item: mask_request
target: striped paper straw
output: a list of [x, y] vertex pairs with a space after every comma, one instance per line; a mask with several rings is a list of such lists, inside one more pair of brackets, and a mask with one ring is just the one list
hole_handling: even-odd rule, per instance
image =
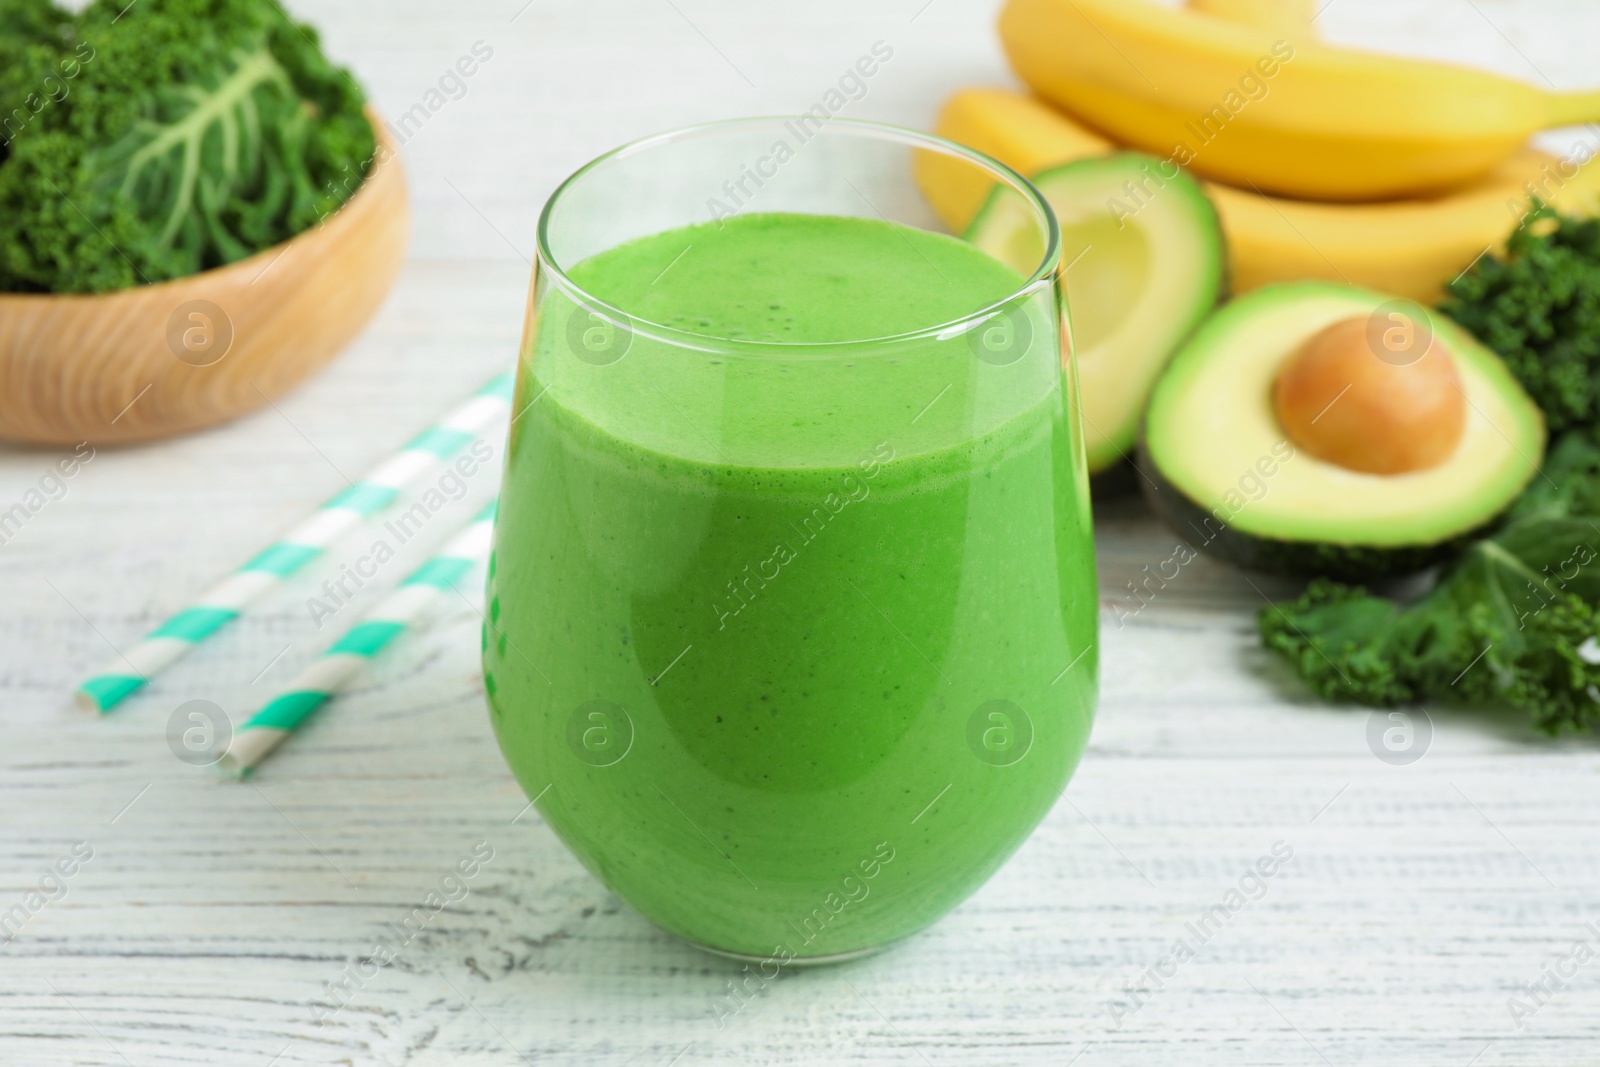
[[340, 537], [394, 500], [403, 488], [474, 440], [482, 430], [509, 410], [515, 377], [509, 372], [490, 381], [465, 402], [374, 468], [360, 481], [333, 497], [282, 539], [263, 550], [192, 604], [172, 617], [75, 691], [75, 702], [87, 712], [105, 713], [211, 635], [279, 582], [298, 571]]
[[470, 568], [488, 556], [496, 507], [492, 501], [437, 554], [425, 562], [367, 615], [295, 678], [287, 689], [272, 699], [240, 728], [217, 764], [222, 772], [242, 779], [316, 710], [346, 686], [373, 657], [413, 623]]

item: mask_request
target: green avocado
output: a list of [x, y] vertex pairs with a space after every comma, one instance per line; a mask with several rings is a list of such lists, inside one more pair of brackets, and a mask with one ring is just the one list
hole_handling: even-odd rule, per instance
[[[1216, 211], [1196, 181], [1175, 164], [1138, 153], [1120, 153], [1068, 163], [1039, 173], [1031, 180], [1056, 213], [1062, 236], [1062, 268], [1076, 367], [1088, 468], [1098, 495], [1135, 484], [1131, 459], [1137, 442], [1139, 418], [1153, 383], [1182, 341], [1213, 310], [1225, 287], [1225, 243]], [[1022, 201], [1002, 186], [996, 190], [967, 231], [966, 239], [1027, 275], [1039, 260], [1038, 231]]]
[[1279, 422], [1271, 396], [1278, 370], [1309, 338], [1340, 319], [1380, 314], [1395, 298], [1349, 286], [1318, 282], [1272, 285], [1233, 300], [1208, 320], [1178, 352], [1152, 391], [1143, 429], [1139, 461], [1146, 497], [1169, 526], [1192, 545], [1247, 568], [1298, 576], [1322, 575], [1353, 581], [1382, 580], [1438, 563], [1494, 521], [1522, 494], [1542, 459], [1546, 437], [1542, 414], [1498, 357], [1444, 317], [1407, 304], [1425, 317], [1435, 339], [1453, 358], [1466, 403], [1463, 436], [1450, 454], [1434, 467], [1402, 474], [1367, 474], [1324, 461], [1292, 443]]

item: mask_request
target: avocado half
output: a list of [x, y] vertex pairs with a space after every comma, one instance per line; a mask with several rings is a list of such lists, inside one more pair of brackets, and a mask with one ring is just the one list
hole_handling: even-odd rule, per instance
[[[1078, 379], [1088, 469], [1098, 495], [1134, 485], [1132, 457], [1137, 442], [1139, 419], [1152, 385], [1182, 341], [1213, 310], [1225, 286], [1225, 243], [1216, 211], [1196, 181], [1175, 164], [1138, 153], [1120, 153], [1070, 163], [1040, 172], [1031, 180], [1055, 212], [1062, 235], [1062, 272]], [[965, 239], [1027, 275], [1042, 255], [1031, 213], [1009, 190], [998, 187], [970, 225]]]
[[1338, 320], [1369, 315], [1396, 298], [1322, 281], [1267, 286], [1230, 302], [1205, 323], [1174, 357], [1152, 392], [1143, 427], [1139, 460], [1146, 496], [1165, 522], [1192, 545], [1244, 567], [1294, 576], [1322, 575], [1353, 581], [1377, 581], [1418, 570], [1446, 558], [1496, 519], [1520, 496], [1542, 460], [1546, 436], [1542, 414], [1498, 357], [1440, 314], [1427, 316], [1436, 340], [1452, 354], [1467, 404], [1462, 440], [1444, 461], [1429, 469], [1396, 475], [1366, 474], [1326, 462], [1291, 444], [1275, 413], [1271, 392], [1280, 367], [1307, 339]]

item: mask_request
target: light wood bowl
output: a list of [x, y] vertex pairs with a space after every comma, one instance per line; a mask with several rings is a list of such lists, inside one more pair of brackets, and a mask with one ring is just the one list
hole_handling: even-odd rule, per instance
[[370, 172], [352, 198], [322, 224], [242, 261], [181, 279], [102, 294], [0, 294], [0, 439], [37, 445], [116, 444], [156, 439], [209, 426], [241, 416], [286, 393], [339, 352], [364, 326], [389, 291], [401, 265], [409, 219], [405, 177], [388, 128], [368, 110], [379, 148]]

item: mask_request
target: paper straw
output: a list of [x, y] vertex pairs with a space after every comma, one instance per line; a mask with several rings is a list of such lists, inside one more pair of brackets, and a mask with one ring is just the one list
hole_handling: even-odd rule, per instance
[[217, 765], [223, 773], [242, 779], [314, 712], [347, 685], [373, 657], [424, 614], [443, 593], [453, 588], [453, 583], [489, 554], [496, 505], [492, 501], [436, 554], [408, 576], [368, 614], [247, 721], [234, 736]]
[[276, 584], [298, 571], [335, 541], [394, 500], [401, 490], [475, 439], [483, 429], [509, 410], [515, 377], [508, 373], [494, 378], [455, 409], [370, 471], [364, 478], [332, 498], [278, 542], [267, 547], [192, 604], [175, 615], [99, 673], [81, 684], [73, 695], [79, 707], [91, 713], [105, 713], [227, 623]]

